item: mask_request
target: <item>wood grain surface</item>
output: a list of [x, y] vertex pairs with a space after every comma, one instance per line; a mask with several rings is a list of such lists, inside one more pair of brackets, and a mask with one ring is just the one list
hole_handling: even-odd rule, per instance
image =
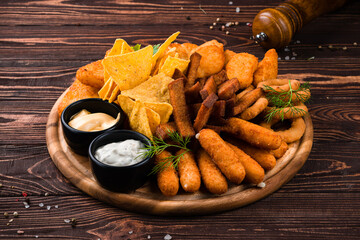
[[[266, 198], [248, 206], [218, 214], [192, 217], [161, 217], [128, 212], [94, 199], [83, 193], [63, 177], [51, 160], [46, 145], [45, 132], [48, 115], [56, 100], [71, 83], [77, 68], [102, 57], [117, 37], [126, 38], [130, 43], [157, 44], [177, 30], [181, 31], [179, 42], [193, 42], [199, 44], [207, 40], [216, 39], [224, 43], [226, 48], [239, 52], [245, 51], [262, 58], [265, 51], [250, 40], [251, 30], [245, 23], [251, 22], [259, 10], [278, 5], [281, 1], [250, 0], [234, 1], [231, 6], [228, 1], [60, 1], [6, 1], [0, 1], [0, 184], [0, 239], [34, 239], [36, 235], [43, 239], [148, 239], [163, 239], [168, 233], [174, 239], [360, 239], [360, 149], [360, 47], [353, 42], [360, 44], [360, 1], [350, 1], [341, 10], [319, 17], [301, 30], [289, 46], [290, 51], [280, 50], [279, 74], [310, 82], [312, 86], [312, 98], [309, 108], [314, 127], [314, 144], [308, 160], [295, 177], [279, 190]], [[209, 26], [219, 17], [223, 23], [230, 21], [238, 21], [239, 25], [230, 29], [230, 35], [216, 29], [210, 31]], [[24, 208], [22, 192], [27, 192], [31, 208]], [[63, 220], [76, 218], [78, 222], [75, 228]], [[285, 60], [286, 56], [293, 57], [293, 52], [297, 55], [295, 60]], [[11, 216], [14, 211], [19, 213], [18, 219]], [[4, 212], [10, 213], [9, 218], [2, 217]], [[235, 7], [240, 7], [240, 13], [235, 12]], [[7, 226], [10, 219], [14, 220]], [[18, 230], [25, 232], [18, 234]]]

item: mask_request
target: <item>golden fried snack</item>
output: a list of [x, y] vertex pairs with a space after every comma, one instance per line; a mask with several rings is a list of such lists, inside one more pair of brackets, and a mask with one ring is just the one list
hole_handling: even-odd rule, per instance
[[225, 50], [224, 54], [225, 56], [225, 65], [227, 64], [234, 55], [235, 55], [237, 54], [233, 51], [229, 50]]
[[250, 106], [261, 97], [263, 93], [261, 88], [257, 88], [249, 92], [238, 101], [234, 107], [232, 112], [233, 116], [237, 115], [241, 113]]
[[165, 51], [164, 53], [164, 57], [162, 58], [166, 59], [168, 55], [169, 56], [176, 57], [183, 59], [189, 59], [189, 56], [186, 48], [184, 48], [182, 44], [176, 43], [171, 43]]
[[255, 89], [253, 85], [251, 85], [236, 95], [236, 102], [239, 102], [242, 98], [243, 97], [248, 93], [253, 90]]
[[[201, 180], [200, 173], [195, 160], [194, 156], [192, 152], [186, 152], [181, 158], [178, 164], [178, 171], [180, 179], [180, 183], [183, 189], [187, 192], [195, 192], [199, 190], [201, 184]], [[177, 152], [176, 155], [182, 154], [185, 150], [182, 149]]]
[[279, 148], [282, 140], [280, 136], [276, 133], [268, 129], [258, 125], [238, 118], [233, 117], [228, 119], [225, 131], [249, 143], [254, 146], [270, 150]]
[[219, 72], [211, 76], [213, 77], [215, 82], [217, 86], [221, 85], [223, 83], [228, 80], [226, 71], [224, 69]]
[[[171, 164], [166, 164], [163, 170], [157, 173], [157, 183], [160, 190], [165, 196], [174, 196], [177, 194], [179, 187], [179, 179], [176, 171], [171, 162], [170, 163]], [[165, 150], [155, 157], [155, 164], [160, 164], [169, 160], [167, 159], [172, 156], [171, 155], [170, 153]]]
[[240, 89], [240, 85], [238, 80], [235, 78], [233, 78], [222, 83], [218, 88], [218, 94], [219, 98], [225, 100], [229, 99]]
[[163, 123], [157, 126], [155, 133], [156, 136], [161, 139], [165, 140], [169, 137], [169, 133], [174, 132], [178, 131], [177, 130], [175, 122], [169, 122], [167, 123]]
[[[271, 79], [273, 80], [268, 80], [260, 82], [257, 86], [258, 88], [262, 88], [265, 92], [267, 92], [270, 90], [266, 89], [266, 86], [269, 86], [273, 88], [274, 90], [279, 92], [284, 91], [288, 91], [290, 90], [289, 81], [288, 79]], [[290, 84], [292, 89], [295, 90], [299, 89], [300, 85], [300, 82], [297, 80], [290, 80]]]
[[278, 70], [278, 55], [275, 49], [271, 49], [266, 52], [264, 57], [262, 61], [258, 63], [258, 67], [254, 74], [254, 78], [253, 85], [256, 86], [261, 82], [267, 80], [271, 79], [275, 79], [277, 78]]
[[210, 192], [214, 194], [222, 194], [226, 192], [227, 192], [228, 188], [227, 180], [226, 179], [222, 174], [221, 172], [204, 149], [200, 149], [197, 153], [197, 160], [202, 179], [205, 186], [208, 190]]
[[58, 106], [58, 112], [60, 117], [62, 115], [61, 114], [66, 107], [72, 103], [79, 100], [87, 98], [99, 98], [98, 91], [98, 89], [88, 85], [83, 84], [83, 83], [78, 80], [75, 80], [69, 88], [65, 95], [63, 97], [61, 101]]
[[[286, 130], [283, 130], [275, 131], [282, 139], [284, 141], [287, 143], [295, 142], [296, 141], [300, 139], [303, 135], [305, 133], [306, 125], [302, 117], [297, 118], [291, 119], [292, 123], [290, 128]], [[276, 120], [272, 121], [270, 126], [269, 128], [269, 124], [266, 124], [262, 123], [261, 125], [268, 128], [269, 129], [271, 129], [271, 126], [279, 121], [277, 118]]]
[[186, 83], [186, 86], [189, 87], [193, 86], [197, 77], [197, 72], [200, 65], [200, 62], [202, 57], [199, 53], [195, 52], [190, 56], [190, 61], [188, 69], [187, 76], [188, 79]]
[[237, 78], [240, 84], [240, 89], [243, 89], [251, 85], [253, 81], [253, 75], [258, 65], [258, 59], [253, 55], [246, 53], [241, 53], [234, 55], [227, 64], [226, 67], [227, 75], [229, 79], [236, 78]]
[[99, 90], [104, 84], [104, 68], [102, 64], [102, 60], [98, 60], [98, 61], [93, 62], [82, 67], [81, 67], [77, 70], [76, 77], [79, 81], [86, 85], [88, 85], [98, 89]]
[[186, 104], [185, 96], [184, 85], [183, 79], [177, 79], [169, 84], [168, 86], [170, 98], [170, 102], [173, 107], [173, 113], [175, 122], [177, 126], [177, 128], [180, 134], [184, 137], [189, 136], [187, 137], [192, 137], [196, 134], [191, 123], [188, 107]]
[[200, 143], [204, 150], [208, 153], [224, 175], [226, 176], [228, 180], [236, 184], [240, 184], [243, 180], [245, 176], [245, 170], [238, 156], [226, 142], [214, 131], [210, 129], [203, 129], [199, 132], [198, 139]]
[[187, 78], [182, 71], [177, 68], [176, 68], [172, 77], [174, 79], [182, 78], [186, 81], [184, 82], [187, 82]]
[[218, 96], [214, 93], [212, 93], [203, 101], [200, 108], [194, 121], [194, 125], [193, 125], [195, 132], [199, 132], [206, 124], [209, 118], [212, 111], [214, 105], [218, 98]]
[[234, 139], [227, 139], [229, 142], [236, 146], [243, 151], [257, 162], [261, 167], [267, 171], [270, 170], [275, 167], [276, 163], [276, 160], [274, 156], [268, 150], [262, 149], [252, 146], [246, 142]]
[[211, 93], [216, 93], [217, 91], [217, 86], [216, 84], [213, 76], [210, 76], [206, 81], [204, 86], [202, 90], [200, 92], [201, 97], [204, 101]]
[[[225, 114], [226, 102], [223, 100], [219, 100], [214, 103], [210, 116], [210, 118], [220, 118], [225, 116]], [[192, 111], [193, 116], [196, 116], [198, 113], [202, 104], [202, 103], [191, 104], [190, 108]]]
[[225, 62], [225, 58], [223, 49], [223, 45], [214, 40], [210, 42], [212, 43], [205, 43], [192, 51], [195, 52], [199, 53], [202, 57], [200, 63], [200, 65], [197, 72], [197, 78], [207, 77], [212, 75], [221, 71], [224, 66]]
[[[292, 119], [302, 117], [308, 114], [308, 109], [301, 101], [298, 105], [290, 107], [286, 107], [281, 111], [276, 112], [273, 116], [273, 119]], [[273, 112], [275, 107], [266, 107], [265, 112]]]
[[190, 56], [194, 49], [195, 49], [199, 46], [198, 45], [190, 43], [185, 43], [181, 44], [182, 46], [186, 51], [189, 57], [190, 57]]
[[264, 169], [253, 159], [243, 151], [241, 149], [230, 143], [227, 143], [234, 151], [239, 157], [244, 168], [246, 173], [245, 179], [250, 183], [257, 184], [263, 181], [265, 174]]
[[282, 157], [286, 152], [288, 149], [288, 144], [284, 141], [283, 140], [281, 145], [278, 149], [272, 150], [269, 152], [274, 155], [274, 157], [278, 159]]
[[260, 98], [256, 100], [256, 101], [253, 105], [246, 109], [240, 114], [240, 118], [246, 120], [250, 120], [254, 118], [259, 115], [259, 114], [265, 110], [269, 103], [266, 97], [260, 97]]

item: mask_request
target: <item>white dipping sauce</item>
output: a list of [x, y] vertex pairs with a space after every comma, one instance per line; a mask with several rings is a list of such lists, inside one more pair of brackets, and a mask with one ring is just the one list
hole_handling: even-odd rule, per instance
[[146, 150], [141, 149], [146, 146], [140, 141], [131, 139], [132, 140], [128, 140], [117, 142], [111, 143], [98, 148], [95, 153], [95, 158], [101, 162], [108, 165], [115, 166], [130, 166], [142, 161], [144, 158], [139, 156]]

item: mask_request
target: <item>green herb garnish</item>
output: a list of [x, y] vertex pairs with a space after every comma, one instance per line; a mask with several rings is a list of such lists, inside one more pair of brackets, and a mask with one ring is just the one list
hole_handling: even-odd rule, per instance
[[163, 170], [172, 164], [175, 169], [176, 169], [181, 159], [185, 153], [191, 151], [187, 146], [191, 139], [188, 137], [183, 138], [180, 134], [175, 131], [167, 131], [172, 143], [167, 143], [161, 138], [153, 136], [152, 142], [152, 146], [146, 145], [143, 149], [145, 153], [140, 156], [144, 158], [149, 157], [153, 157], [159, 154], [167, 148], [172, 147], [185, 150], [180, 154], [176, 155], [172, 155], [161, 162], [154, 166], [150, 174], [148, 175], [154, 174]]
[[157, 53], [159, 49], [160, 45], [161, 44], [157, 44], [153, 46], [153, 55]]
[[141, 46], [141, 44], [135, 44], [137, 45], [130, 47], [135, 51], [136, 51], [140, 50]]
[[269, 86], [265, 85], [265, 91], [267, 91], [266, 96], [270, 104], [274, 106], [271, 109], [265, 117], [266, 121], [269, 122], [273, 119], [273, 117], [278, 115], [283, 122], [284, 116], [289, 110], [292, 114], [296, 114], [302, 112], [306, 112], [302, 109], [298, 108], [294, 106], [294, 102], [305, 102], [309, 100], [307, 93], [310, 91], [310, 85], [308, 82], [301, 84], [297, 90], [292, 89], [290, 79], [288, 84], [290, 88], [287, 92], [282, 90], [278, 91], [273, 88]]

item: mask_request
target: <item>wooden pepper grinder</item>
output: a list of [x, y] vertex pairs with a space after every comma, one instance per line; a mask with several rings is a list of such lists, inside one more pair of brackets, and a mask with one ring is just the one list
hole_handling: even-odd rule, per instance
[[254, 19], [252, 27], [253, 35], [255, 41], [265, 48], [280, 48], [288, 45], [292, 39], [296, 32], [298, 32], [302, 27], [304, 25], [321, 15], [335, 10], [342, 6], [348, 0], [288, 0], [274, 8], [268, 8], [260, 11]]

